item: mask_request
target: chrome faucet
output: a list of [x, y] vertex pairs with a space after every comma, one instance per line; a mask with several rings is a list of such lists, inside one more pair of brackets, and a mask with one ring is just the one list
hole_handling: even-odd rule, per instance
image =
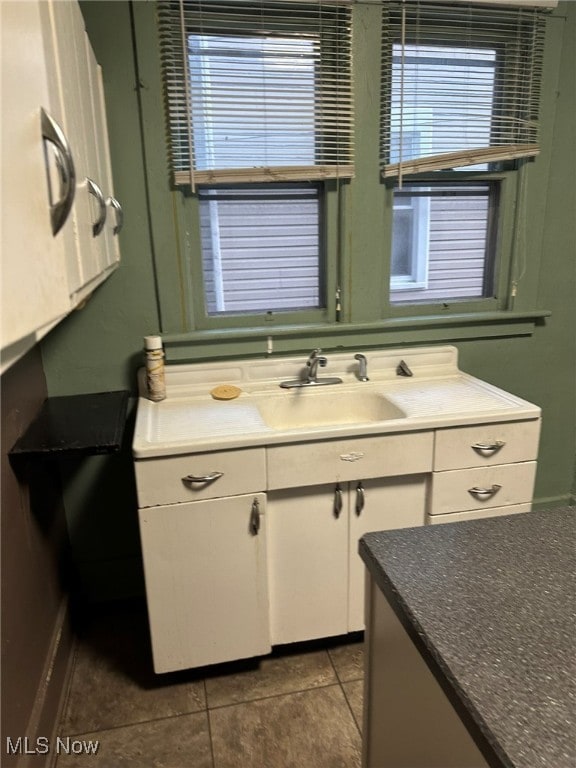
[[321, 354], [322, 350], [316, 347], [310, 354], [306, 363], [308, 370], [307, 374], [303, 378], [281, 382], [279, 386], [286, 389], [299, 388], [311, 386], [329, 385], [342, 383], [342, 379], [338, 377], [328, 377], [318, 378], [318, 367], [324, 368], [327, 364], [327, 358]]
[[317, 383], [317, 375], [318, 367], [325, 367], [327, 364], [327, 358], [321, 355], [322, 350], [319, 348], [315, 348], [310, 354], [306, 364], [309, 369], [306, 379], [306, 384], [313, 384]]
[[369, 381], [369, 378], [367, 374], [367, 360], [364, 354], [359, 353], [354, 356], [359, 363], [358, 372], [358, 379], [363, 382]]

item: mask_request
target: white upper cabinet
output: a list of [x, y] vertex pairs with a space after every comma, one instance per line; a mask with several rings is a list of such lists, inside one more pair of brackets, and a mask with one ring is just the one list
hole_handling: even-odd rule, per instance
[[2, 367], [34, 343], [37, 334], [42, 328], [64, 316], [70, 305], [65, 258], [64, 232], [53, 236], [47, 182], [47, 163], [52, 170], [55, 202], [66, 194], [65, 170], [57, 179], [56, 151], [61, 162], [65, 161], [48, 140], [43, 147], [41, 123], [41, 107], [48, 108], [50, 102], [48, 77], [45, 64], [45, 37], [39, 4], [34, 2], [1, 2], [0, 7], [1, 18], [2, 170], [1, 311]]
[[2, 179], [3, 208], [2, 215], [2, 371], [7, 368], [95, 289], [112, 271], [119, 262], [118, 233], [121, 226], [122, 211], [113, 194], [101, 69], [97, 62], [85, 30], [82, 14], [76, 0], [46, 0], [25, 2], [2, 2]]

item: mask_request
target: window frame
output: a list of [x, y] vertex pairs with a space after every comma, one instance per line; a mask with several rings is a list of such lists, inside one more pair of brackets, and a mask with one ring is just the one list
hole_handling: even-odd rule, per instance
[[[220, 359], [274, 353], [298, 352], [317, 345], [340, 349], [393, 344], [452, 342], [462, 339], [530, 336], [537, 322], [551, 314], [538, 303], [538, 277], [542, 226], [538, 219], [527, 219], [526, 240], [518, 246], [513, 231], [517, 216], [515, 205], [523, 176], [529, 215], [536, 210], [550, 172], [548, 162], [554, 122], [555, 87], [560, 65], [561, 25], [553, 22], [547, 26], [542, 89], [542, 161], [520, 163], [520, 169], [495, 172], [487, 178], [501, 181], [501, 222], [498, 233], [499, 258], [495, 280], [497, 298], [436, 305], [391, 306], [388, 300], [389, 254], [377, 261], [374, 250], [387, 240], [392, 214], [393, 184], [381, 180], [370, 146], [378, 146], [380, 117], [375, 105], [381, 73], [379, 54], [381, 9], [374, 5], [355, 5], [353, 55], [362, 79], [356, 79], [354, 99], [357, 118], [356, 177], [352, 182], [341, 182], [339, 195], [336, 182], [326, 182], [327, 257], [327, 309], [324, 317], [238, 317], [235, 323], [206, 322], [198, 301], [198, 274], [193, 275], [199, 240], [198, 218], [190, 188], [174, 190], [167, 164], [168, 150], [164, 111], [157, 109], [163, 94], [156, 12], [153, 2], [133, 6], [134, 29], [139, 82], [135, 97], [141, 103], [142, 150], [134, 144], [134, 152], [144, 152], [143, 175], [134, 179], [135, 190], [148, 201], [151, 255], [139, 263], [138, 269], [151, 271], [153, 292], [145, 297], [149, 323], [163, 333], [169, 362], [204, 359]], [[335, 287], [343, 287], [340, 318], [335, 322]], [[337, 239], [332, 224], [340, 214], [343, 223]], [[525, 274], [516, 289], [515, 280], [518, 274]], [[448, 172], [441, 172], [447, 181], [455, 178]], [[414, 175], [413, 180], [425, 181], [425, 176]]]
[[[510, 268], [512, 259], [513, 238], [512, 233], [512, 218], [517, 198], [517, 187], [518, 161], [508, 161], [488, 164], [488, 169], [479, 170], [463, 167], [456, 170], [437, 170], [418, 173], [405, 173], [401, 177], [404, 181], [421, 185], [459, 182], [464, 184], [483, 181], [498, 183], [498, 209], [497, 218], [492, 210], [489, 216], [491, 228], [497, 232], [489, 234], [491, 253], [484, 265], [485, 272], [489, 273], [493, 288], [491, 296], [475, 298], [451, 298], [402, 302], [400, 297], [394, 301], [391, 294], [392, 276], [392, 250], [385, 252], [384, 258], [390, 270], [386, 297], [383, 303], [383, 315], [390, 317], [418, 316], [439, 310], [445, 312], [451, 307], [467, 312], [504, 311], [509, 305]], [[471, 46], [495, 51], [494, 90], [495, 95], [507, 76], [507, 63], [510, 59], [505, 54], [506, 43], [493, 48], [470, 35], [464, 40]], [[402, 42], [397, 38], [388, 42], [390, 49], [386, 55], [391, 64], [386, 82], [382, 84], [382, 93], [387, 93], [388, 99], [383, 108], [390, 110], [391, 106], [394, 52], [393, 48]], [[399, 177], [385, 177], [386, 197], [386, 226], [392, 231], [394, 192]], [[427, 34], [434, 37], [434, 45], [448, 47], [457, 46], [459, 42], [443, 37], [441, 28], [428, 23]], [[408, 45], [413, 45], [418, 41], [408, 36], [404, 42]], [[497, 116], [493, 110], [492, 115], [492, 124]], [[495, 129], [491, 126], [491, 136]]]
[[[328, 181], [318, 184], [320, 191], [320, 209], [319, 236], [321, 252], [319, 258], [324, 270], [320, 275], [321, 288], [324, 292], [325, 306], [317, 308], [285, 310], [249, 311], [234, 313], [208, 314], [204, 282], [203, 258], [200, 234], [200, 201], [198, 195], [187, 195], [184, 213], [192, 238], [198, 247], [187, 248], [187, 283], [195, 310], [193, 319], [195, 327], [199, 330], [242, 328], [265, 325], [305, 325], [332, 322], [335, 314], [335, 299], [337, 275], [337, 267], [335, 256], [338, 250], [338, 241], [337, 232], [327, 223], [337, 217], [337, 182]], [[227, 186], [218, 185], [218, 189], [227, 189]], [[204, 190], [209, 185], [201, 185]]]
[[[276, 308], [272, 307], [267, 311], [250, 309], [244, 310], [225, 310], [208, 312], [208, 306], [207, 276], [204, 266], [205, 255], [202, 247], [204, 243], [200, 243], [203, 288], [202, 297], [203, 312], [209, 318], [223, 317], [234, 318], [244, 315], [254, 316], [284, 314], [317, 313], [326, 309], [327, 300], [325, 279], [326, 271], [326, 250], [325, 241], [326, 237], [325, 216], [325, 190], [323, 184], [316, 182], [311, 182], [309, 187], [314, 187], [318, 193], [316, 198], [318, 210], [317, 228], [318, 240], [318, 293], [319, 305], [315, 307], [295, 307], [288, 309]], [[282, 182], [277, 184], [262, 183], [231, 185], [199, 185], [197, 189], [198, 209], [201, 202], [211, 191], [224, 194], [239, 190], [248, 191], [252, 189], [260, 191], [271, 190], [278, 190], [286, 195], [293, 189], [305, 189], [308, 185], [301, 182], [294, 182], [286, 183]], [[219, 236], [221, 231], [219, 227]]]
[[[409, 182], [423, 185], [438, 184], [491, 182], [497, 185], [496, 195], [498, 210], [498, 215], [495, 221], [493, 210], [489, 211], [489, 226], [492, 230], [488, 234], [493, 252], [492, 262], [485, 262], [484, 269], [489, 271], [493, 290], [492, 295], [476, 298], [450, 298], [409, 302], [393, 301], [388, 290], [387, 299], [384, 303], [384, 315], [391, 317], [403, 317], [429, 315], [437, 309], [444, 313], [450, 310], [460, 312], [481, 312], [504, 311], [508, 306], [508, 292], [513, 242], [513, 217], [517, 196], [517, 170], [511, 169], [499, 172], [487, 171], [468, 172], [464, 171], [437, 171], [430, 173], [409, 175]], [[386, 183], [387, 195], [390, 199], [387, 209], [390, 225], [392, 224], [395, 183], [391, 180]], [[389, 255], [383, 257], [391, 263], [391, 250]]]

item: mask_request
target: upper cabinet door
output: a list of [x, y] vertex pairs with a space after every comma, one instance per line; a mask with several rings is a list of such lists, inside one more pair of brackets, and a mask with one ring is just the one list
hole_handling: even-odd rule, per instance
[[111, 267], [119, 261], [117, 238], [112, 239], [112, 228], [117, 219], [116, 212], [107, 202], [112, 195], [108, 144], [100, 70], [85, 30], [84, 20], [78, 3], [74, 0], [49, 0], [48, 5], [51, 19], [57, 88], [61, 116], [75, 153], [77, 169], [76, 196], [73, 214], [74, 242], [68, 253], [69, 283], [73, 307], [83, 300], [107, 276]]
[[86, 34], [85, 38], [86, 52], [90, 80], [91, 110], [93, 123], [92, 128], [94, 139], [93, 145], [95, 150], [98, 170], [98, 176], [105, 199], [106, 215], [102, 233], [104, 239], [102, 247], [103, 253], [104, 268], [108, 268], [118, 263], [120, 259], [119, 242], [118, 235], [123, 225], [123, 212], [120, 204], [116, 198], [114, 190], [110, 156], [102, 69], [96, 59], [90, 42]]
[[51, 19], [56, 81], [60, 115], [74, 152], [76, 165], [76, 194], [73, 215], [73, 225], [74, 241], [68, 250], [69, 285], [73, 305], [81, 289], [99, 272], [98, 258], [92, 242], [93, 234], [94, 215], [88, 179], [97, 174], [91, 144], [90, 105], [89, 82], [84, 40], [85, 30], [80, 9], [76, 2], [51, 0], [48, 4]]
[[2, 212], [1, 315], [2, 371], [24, 352], [55, 322], [67, 313], [70, 302], [64, 253], [66, 236], [62, 229], [55, 237], [52, 232], [50, 209], [51, 201], [56, 204], [66, 192], [65, 167], [60, 172], [57, 165], [67, 162], [51, 143], [42, 139], [41, 116], [42, 108], [49, 114], [53, 113], [46, 65], [45, 28], [41, 2], [14, 2], [0, 3], [1, 22], [2, 166]]

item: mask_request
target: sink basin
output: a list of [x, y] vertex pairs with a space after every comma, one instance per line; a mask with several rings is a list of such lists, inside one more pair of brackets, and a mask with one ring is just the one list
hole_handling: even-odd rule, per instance
[[293, 429], [346, 424], [367, 423], [403, 418], [407, 415], [378, 392], [329, 392], [325, 390], [321, 393], [300, 390], [291, 391], [285, 395], [271, 397], [257, 404], [265, 424], [274, 429]]

